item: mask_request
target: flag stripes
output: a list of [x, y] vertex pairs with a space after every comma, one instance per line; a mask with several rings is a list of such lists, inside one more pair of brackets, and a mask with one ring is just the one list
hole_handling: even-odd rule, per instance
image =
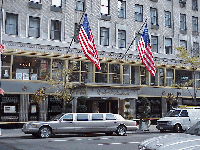
[[93, 63], [94, 63], [98, 70], [102, 70], [101, 69], [99, 61], [98, 55], [94, 41], [94, 38], [91, 30], [89, 26], [89, 23], [87, 19], [87, 14], [85, 14], [84, 20], [82, 25], [80, 29], [78, 39], [82, 49], [86, 57]]
[[152, 49], [150, 43], [148, 32], [147, 25], [146, 25], [142, 35], [137, 45], [138, 50], [140, 58], [141, 59], [143, 64], [145, 65], [146, 69], [150, 72], [152, 76], [155, 76], [156, 72], [156, 68], [154, 63], [154, 59], [152, 53]]

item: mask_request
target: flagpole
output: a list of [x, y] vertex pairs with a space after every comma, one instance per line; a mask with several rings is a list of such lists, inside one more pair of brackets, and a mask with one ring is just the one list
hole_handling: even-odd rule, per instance
[[[121, 59], [123, 59], [124, 56], [125, 58], [125, 56], [129, 50], [135, 40], [137, 36], [138, 35], [136, 35], [128, 48], [125, 53], [122, 57]], [[145, 24], [146, 24], [147, 20], [146, 18], [145, 21], [142, 25], [138, 32], [135, 34], [139, 34]]]
[[[73, 41], [74, 41], [75, 33], [71, 41], [67, 52], [69, 52], [70, 49]], [[82, 19], [86, 11], [86, 7], [85, 6], [85, 10], [84, 10], [81, 18], [78, 25], [80, 25]]]

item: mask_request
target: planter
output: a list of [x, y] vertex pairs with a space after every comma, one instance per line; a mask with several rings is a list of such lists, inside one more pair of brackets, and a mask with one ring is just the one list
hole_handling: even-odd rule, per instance
[[149, 131], [150, 126], [151, 122], [150, 120], [145, 120], [147, 121], [142, 121], [139, 125], [139, 130], [145, 131]]

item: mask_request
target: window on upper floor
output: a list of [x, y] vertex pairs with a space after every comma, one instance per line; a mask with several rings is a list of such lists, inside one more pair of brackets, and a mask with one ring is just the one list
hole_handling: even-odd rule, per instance
[[135, 5], [135, 21], [139, 21], [142, 22], [143, 20], [143, 6], [141, 5]]
[[75, 0], [75, 10], [80, 11], [84, 11], [84, 0]]
[[186, 15], [184, 14], [180, 14], [180, 30], [186, 30]]
[[110, 14], [109, 9], [110, 9], [109, 6], [109, 0], [101, 0], [101, 14], [104, 15], [109, 15]]
[[198, 17], [192, 17], [192, 32], [193, 36], [194, 34], [198, 34]]
[[165, 50], [166, 54], [172, 54], [172, 39], [170, 38], [166, 38], [165, 41]]
[[187, 41], [183, 40], [180, 40], [180, 47], [182, 47], [186, 49], [187, 49]]
[[198, 0], [192, 0], [192, 10], [194, 10], [198, 11]]
[[31, 2], [37, 3], [41, 3], [41, 0], [28, 0]]
[[171, 12], [167, 11], [165, 11], [165, 27], [171, 27]]
[[158, 37], [156, 36], [151, 36], [151, 45], [152, 51], [158, 53]]
[[81, 23], [80, 25], [77, 23], [75, 23], [74, 36], [74, 42], [78, 43], [79, 42], [78, 37], [81, 26]]
[[118, 47], [121, 48], [126, 48], [126, 31], [124, 30], [118, 30]]
[[151, 21], [151, 25], [158, 25], [158, 20], [157, 9], [154, 8], [150, 8]]
[[55, 40], [61, 40], [61, 22], [58, 20], [51, 20], [51, 26], [50, 39]]
[[61, 7], [62, 6], [61, 3], [62, 5], [62, 0], [52, 0], [52, 6]]
[[17, 14], [7, 13], [6, 12], [5, 27], [5, 33], [8, 34], [14, 35], [18, 35], [18, 15]]
[[105, 46], [109, 46], [109, 28], [101, 27], [100, 30], [100, 45]]
[[31, 37], [36, 37], [36, 38], [40, 37], [40, 18], [38, 17], [34, 17], [30, 16], [29, 19], [29, 31], [28, 36]]
[[199, 56], [199, 43], [197, 42], [193, 42], [192, 51], [191, 52], [192, 56]]
[[126, 18], [126, 1], [118, 0], [118, 17], [121, 18]]

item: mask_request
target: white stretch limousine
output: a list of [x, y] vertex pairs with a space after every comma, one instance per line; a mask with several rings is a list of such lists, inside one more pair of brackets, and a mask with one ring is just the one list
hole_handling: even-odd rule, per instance
[[115, 132], [119, 135], [125, 135], [127, 130], [129, 131], [133, 131], [138, 129], [136, 121], [129, 120], [125, 120], [121, 115], [109, 113], [68, 113], [64, 114], [61, 114], [57, 116], [49, 121], [45, 122], [40, 121], [34, 122], [29, 122], [23, 125], [22, 131], [26, 134], [31, 134], [34, 136], [38, 136], [43, 138], [47, 138], [54, 134], [76, 133], [92, 133], [101, 132], [106, 134], [107, 135], [112, 135], [114, 131]]

